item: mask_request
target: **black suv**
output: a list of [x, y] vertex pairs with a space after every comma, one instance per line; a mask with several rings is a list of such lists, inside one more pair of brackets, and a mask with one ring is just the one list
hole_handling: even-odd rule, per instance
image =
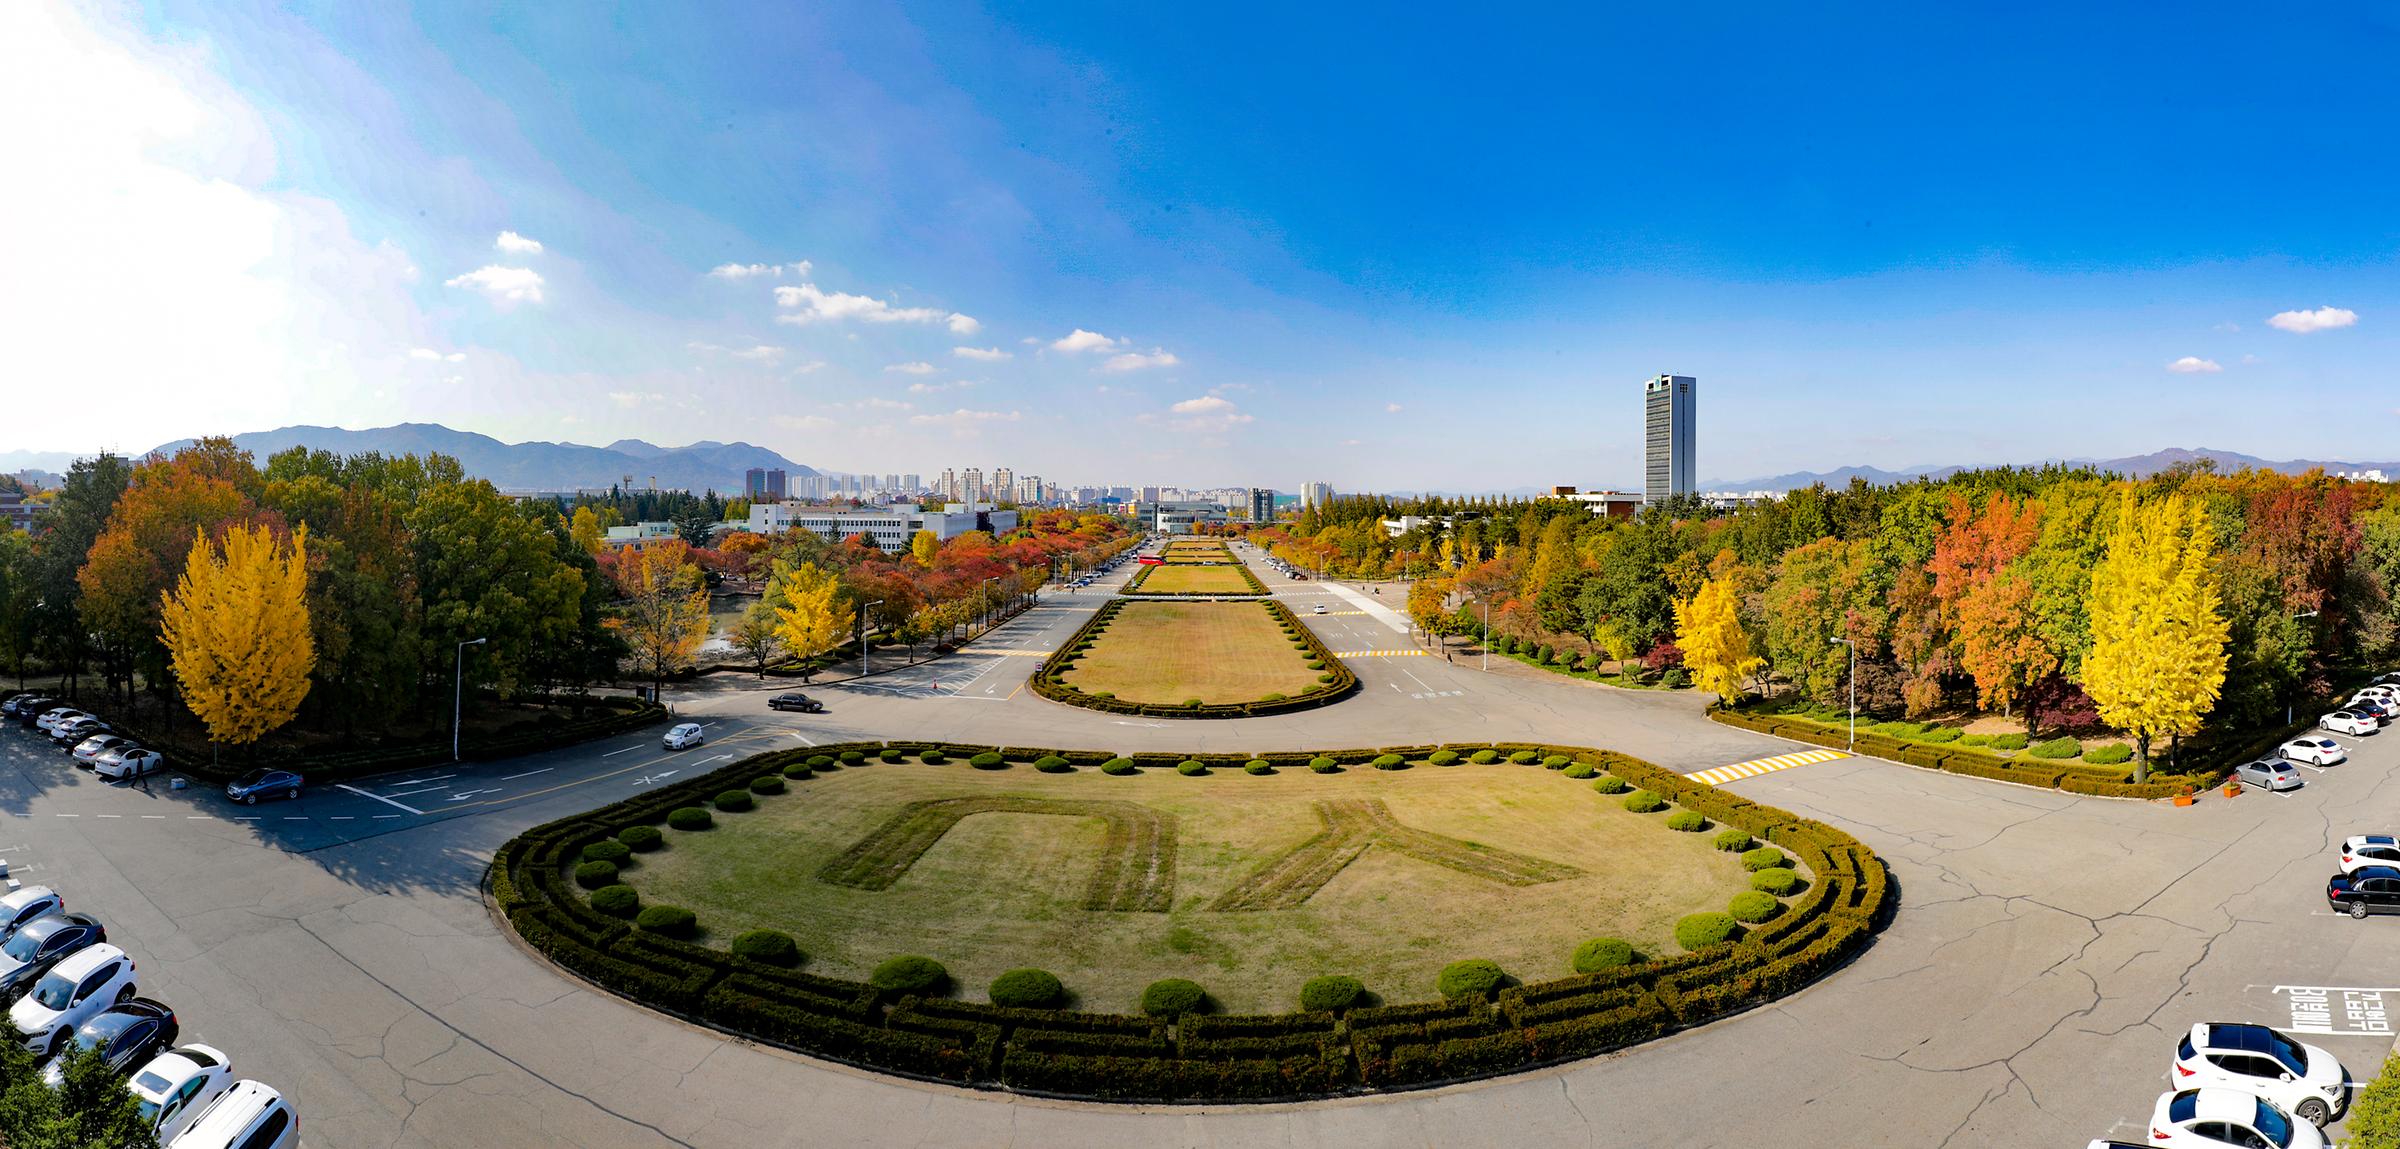
[[84, 947], [106, 941], [106, 929], [95, 919], [87, 915], [54, 913], [26, 924], [0, 946], [0, 1001], [12, 1002], [30, 990], [53, 966]]
[[793, 711], [802, 713], [819, 714], [826, 712], [823, 704], [802, 693], [792, 692], [773, 696], [768, 703], [770, 709], [776, 711]]

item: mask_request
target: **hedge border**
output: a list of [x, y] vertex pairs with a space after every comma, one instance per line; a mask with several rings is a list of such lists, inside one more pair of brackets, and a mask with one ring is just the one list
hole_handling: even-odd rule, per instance
[[[1854, 748], [1846, 733], [1775, 714], [1755, 714], [1712, 703], [1707, 716], [1720, 723], [1789, 740], [1838, 749], [1905, 765], [2043, 789], [2055, 789], [2086, 796], [2150, 800], [2176, 796], [2187, 786], [2199, 791], [2215, 784], [2228, 771], [2154, 776], [2149, 782], [2138, 784], [2118, 779], [2120, 771], [2099, 772], [2081, 763], [2025, 757], [2007, 758], [1952, 744], [1922, 743], [1863, 732], [1856, 736]], [[2278, 734], [2268, 745], [2279, 743], [2286, 736]]]
[[1228, 592], [1148, 591], [1141, 588], [1154, 572], [1168, 566], [1186, 566], [1207, 564], [1162, 562], [1157, 564], [1145, 564], [1117, 593], [1121, 596], [1161, 599], [1259, 598], [1268, 596], [1270, 592], [1245, 563], [1235, 557], [1232, 563], [1251, 589], [1246, 592]]
[[1262, 605], [1285, 627], [1295, 632], [1309, 652], [1305, 657], [1322, 661], [1335, 680], [1308, 692], [1282, 699], [1210, 704], [1194, 707], [1160, 703], [1141, 703], [1092, 695], [1064, 681], [1063, 674], [1089, 647], [1103, 628], [1130, 604], [1126, 599], [1111, 599], [1036, 669], [1030, 684], [1035, 694], [1051, 701], [1107, 713], [1152, 717], [1199, 719], [1245, 718], [1305, 711], [1343, 700], [1359, 688], [1358, 676], [1292, 611], [1280, 601], [1243, 599], [1237, 601]]
[[501, 847], [486, 874], [487, 896], [526, 944], [573, 974], [622, 997], [738, 1036], [869, 1069], [978, 1087], [1088, 1100], [1185, 1102], [1288, 1101], [1470, 1080], [1588, 1057], [1665, 1036], [1794, 993], [1850, 960], [1888, 920], [1897, 900], [1882, 861], [1856, 839], [1830, 826], [1740, 798], [1640, 760], [1592, 748], [1516, 743], [1450, 744], [1293, 753], [1135, 756], [1151, 767], [1191, 759], [1230, 766], [1255, 757], [1281, 763], [1323, 756], [1357, 764], [1391, 752], [1420, 760], [1437, 750], [1566, 753], [1796, 855], [1814, 877], [1780, 915], [1734, 940], [1689, 953], [1501, 989], [1494, 1000], [1472, 997], [1316, 1013], [1160, 1018], [1013, 1008], [919, 996], [888, 1002], [867, 984], [764, 965], [696, 944], [644, 933], [589, 907], [564, 873], [582, 846], [790, 761], [821, 753], [940, 750], [965, 756], [994, 749], [1012, 762], [1054, 755], [1082, 765], [1116, 757], [1111, 752], [908, 743], [853, 743], [768, 752], [623, 801], [527, 830]]

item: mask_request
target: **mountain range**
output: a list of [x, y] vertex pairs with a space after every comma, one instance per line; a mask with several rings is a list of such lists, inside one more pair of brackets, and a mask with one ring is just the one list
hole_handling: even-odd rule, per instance
[[[504, 443], [487, 435], [454, 430], [437, 424], [404, 424], [362, 430], [309, 426], [293, 426], [232, 436], [233, 442], [262, 463], [273, 454], [300, 445], [347, 455], [373, 451], [388, 455], [441, 453], [459, 459], [466, 473], [510, 492], [605, 490], [613, 484], [730, 493], [743, 491], [745, 470], [752, 467], [781, 468], [791, 479], [820, 473], [768, 449], [743, 442], [702, 441], [678, 447], [665, 447], [634, 439], [620, 440], [603, 447], [547, 442]], [[64, 473], [76, 455], [44, 452], [0, 453], [0, 471], [38, 470]], [[160, 445], [156, 451], [169, 454], [191, 444], [189, 439]]]
[[[2081, 458], [2053, 459], [2018, 466], [2042, 466], [2050, 463], [2089, 467], [2139, 480], [2182, 464], [2212, 459], [2220, 473], [2228, 473], [2247, 468], [2297, 474], [2316, 469], [2334, 472], [2377, 470], [2400, 476], [2400, 462], [2353, 462], [2326, 460], [2270, 460], [2237, 452], [2204, 448], [2170, 448], [2143, 455], [2106, 459]], [[1702, 491], [1788, 491], [1823, 483], [1829, 487], [1845, 487], [1856, 477], [1877, 485], [1903, 483], [1922, 478], [1941, 479], [1974, 466], [1942, 465], [1890, 471], [1872, 467], [1851, 466], [1825, 472], [1798, 472], [1741, 480], [1708, 480], [1698, 485]]]

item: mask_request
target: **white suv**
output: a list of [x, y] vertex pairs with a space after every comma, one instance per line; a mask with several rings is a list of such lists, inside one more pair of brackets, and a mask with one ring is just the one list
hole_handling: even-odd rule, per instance
[[2179, 1045], [2170, 1075], [2178, 1089], [2224, 1087], [2262, 1096], [2292, 1114], [2320, 1128], [2339, 1116], [2347, 1104], [2346, 1074], [2336, 1058], [2325, 1050], [2303, 1044], [2270, 1027], [2253, 1024], [2196, 1023]]
[[166, 1144], [166, 1149], [295, 1149], [300, 1144], [298, 1115], [275, 1089], [253, 1080], [242, 1080], [212, 1101], [184, 1131]]
[[23, 1037], [25, 1047], [39, 1054], [55, 1054], [70, 1041], [76, 1028], [108, 1008], [133, 997], [138, 989], [134, 961], [115, 945], [103, 943], [81, 950], [52, 969], [27, 996], [18, 1000], [10, 1009], [9, 1020]]
[[2349, 874], [2368, 866], [2400, 867], [2400, 838], [2390, 835], [2358, 835], [2345, 838], [2339, 858], [2340, 873]]

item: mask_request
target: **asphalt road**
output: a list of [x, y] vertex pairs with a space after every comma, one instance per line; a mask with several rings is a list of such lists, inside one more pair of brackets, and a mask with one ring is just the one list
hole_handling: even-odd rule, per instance
[[20, 881], [56, 886], [74, 909], [97, 913], [139, 964], [143, 992], [176, 1006], [186, 1032], [297, 1099], [310, 1146], [1369, 1146], [2069, 1146], [2112, 1133], [2137, 1141], [2177, 1038], [2193, 1021], [2252, 1020], [2340, 1031], [2310, 1038], [2370, 1074], [2392, 1041], [2374, 991], [2393, 982], [2394, 921], [2336, 918], [2322, 908], [2321, 886], [2342, 835], [2400, 828], [2400, 735], [2348, 739], [2355, 757], [2287, 796], [2209, 797], [2193, 808], [2076, 798], [1863, 759], [1813, 763], [1730, 783], [1731, 790], [1842, 825], [1884, 854], [1900, 883], [1903, 911], [1852, 966], [1779, 1004], [1609, 1057], [1467, 1086], [1298, 1106], [1151, 1108], [1067, 1104], [898, 1081], [743, 1043], [656, 1016], [573, 982], [515, 946], [484, 908], [476, 884], [492, 849], [522, 828], [765, 748], [890, 736], [1111, 749], [1303, 749], [1442, 740], [1541, 738], [1612, 747], [1688, 771], [1776, 755], [1794, 746], [1705, 721], [1693, 696], [1628, 690], [1414, 654], [1393, 596], [1259, 574], [1361, 675], [1358, 696], [1304, 715], [1234, 721], [1131, 720], [1049, 703], [1022, 689], [1033, 668], [1105, 598], [1105, 587], [1054, 595], [956, 656], [819, 689], [827, 715], [770, 714], [764, 697], [789, 685], [719, 676], [675, 699], [685, 718], [710, 724], [707, 747], [668, 754], [649, 732], [510, 761], [430, 771], [248, 808], [209, 788], [101, 784], [29, 731], [0, 726], [0, 854]]

